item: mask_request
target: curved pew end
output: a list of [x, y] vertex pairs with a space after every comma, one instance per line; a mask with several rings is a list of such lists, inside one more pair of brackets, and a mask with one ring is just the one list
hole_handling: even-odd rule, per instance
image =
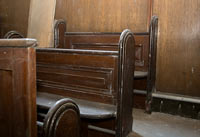
[[38, 119], [37, 123], [38, 129], [38, 136], [41, 137], [67, 137], [65, 136], [74, 137], [79, 137], [80, 135], [80, 112], [78, 107], [74, 101], [70, 99], [66, 98], [65, 98], [54, 102], [51, 106], [48, 106], [45, 101], [40, 100], [37, 100], [37, 104], [39, 104], [41, 105], [37, 105], [38, 107]]
[[24, 38], [24, 36], [20, 33], [14, 30], [7, 32], [4, 36], [5, 39], [9, 39], [18, 38]]

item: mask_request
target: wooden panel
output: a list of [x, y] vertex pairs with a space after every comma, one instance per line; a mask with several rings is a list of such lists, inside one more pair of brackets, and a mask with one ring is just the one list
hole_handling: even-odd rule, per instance
[[[113, 50], [118, 50], [118, 43], [120, 35], [120, 33], [80, 33], [75, 32], [71, 33], [66, 33], [65, 36], [65, 45], [61, 45], [61, 46], [57, 48], [77, 49], [84, 49], [103, 50], [110, 50], [115, 51]], [[145, 71], [147, 71], [148, 67], [148, 63], [149, 43], [149, 34], [147, 33], [135, 33], [134, 37], [135, 41], [135, 60], [136, 70]]]
[[0, 37], [3, 37], [8, 31], [15, 30], [21, 32], [25, 37], [27, 33], [28, 23], [29, 10], [30, 0], [1, 0], [0, 3]]
[[[0, 91], [0, 119], [1, 123], [0, 126], [1, 136], [7, 137], [5, 136], [11, 137], [12, 135], [12, 130], [11, 126], [9, 126], [13, 119], [12, 118], [12, 113], [9, 112], [11, 112], [13, 108], [12, 103], [13, 105], [12, 98], [10, 97], [14, 96], [12, 94], [12, 71], [6, 70], [0, 70], [0, 81], [1, 79], [0, 85], [0, 89], [5, 89], [8, 91], [4, 92]], [[3, 104], [7, 104], [8, 105], [3, 105]], [[8, 107], [9, 106], [11, 107]], [[3, 131], [5, 132], [2, 132]]]
[[200, 34], [200, 0], [175, 0], [171, 1], [165, 0], [154, 0], [154, 14], [158, 15], [159, 21], [158, 49], [157, 64], [158, 67], [157, 72], [157, 90], [163, 92], [167, 92], [200, 97], [200, 91], [199, 93], [200, 85]]
[[56, 0], [40, 1], [42, 0], [31, 0], [30, 9], [29, 20], [28, 33], [28, 37], [37, 39], [39, 43], [39, 47], [53, 47], [53, 30], [54, 20], [55, 6]]
[[[37, 70], [38, 91], [42, 92], [46, 92], [58, 94], [66, 96], [94, 101], [113, 104], [116, 100], [117, 85], [117, 81], [114, 80], [117, 79], [117, 63], [118, 59], [117, 55], [109, 55], [104, 54], [100, 55], [95, 53], [95, 51], [91, 51], [84, 55], [84, 51], [79, 53], [75, 51], [70, 50], [58, 49], [54, 49], [54, 51], [43, 51], [38, 50], [37, 55]], [[102, 52], [97, 52], [100, 53]]]
[[136, 66], [135, 70], [143, 71], [147, 71], [148, 69], [148, 61], [149, 55], [148, 57], [149, 49], [149, 35], [147, 34], [141, 35], [137, 35], [136, 33], [135, 38], [135, 44], [136, 42], [135, 47], [135, 68]]
[[[36, 89], [35, 66], [35, 53], [33, 48], [6, 48], [1, 47], [0, 50], [0, 91], [0, 130], [1, 136], [6, 137], [36, 137], [37, 132], [36, 131]], [[3, 54], [5, 56], [1, 56]]]
[[75, 88], [74, 90], [77, 88], [81, 88], [81, 90], [85, 90], [86, 91], [88, 90], [93, 93], [98, 93], [98, 92], [106, 94], [111, 94], [113, 89], [113, 86], [110, 80], [111, 78], [112, 80], [113, 73], [112, 69], [102, 69], [98, 68], [94, 70], [90, 67], [85, 67], [73, 66], [68, 64], [64, 66], [54, 65], [56, 64], [41, 65], [41, 64], [37, 66], [37, 68], [38, 80], [42, 80], [42, 82], [57, 83], [57, 84], [65, 86], [69, 88]]
[[56, 10], [55, 19], [65, 19], [67, 22], [67, 31], [70, 32], [120, 32], [124, 29], [126, 28], [130, 29], [135, 32], [146, 32], [147, 30], [149, 10], [149, 0], [58, 0], [56, 4]]

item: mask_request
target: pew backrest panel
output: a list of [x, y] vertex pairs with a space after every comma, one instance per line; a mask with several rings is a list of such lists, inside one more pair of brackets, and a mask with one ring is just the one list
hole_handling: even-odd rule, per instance
[[[96, 50], [100, 50], [117, 51], [118, 49], [118, 43], [120, 35], [120, 33], [103, 33], [83, 32], [66, 32], [61, 34], [65, 35], [63, 36], [59, 35], [60, 40], [59, 44], [57, 44], [56, 48], [73, 49], [85, 49]], [[135, 70], [138, 71], [148, 71], [149, 59], [149, 33], [136, 33], [134, 34], [135, 44], [135, 53], [132, 54], [135, 54]], [[60, 29], [63, 31], [61, 28]]]
[[[55, 21], [54, 34], [54, 47], [56, 48], [77, 49], [84, 49], [105, 50], [109, 50], [114, 51], [118, 50], [118, 46], [119, 38], [121, 33], [114, 33], [94, 32], [67, 32], [66, 27], [66, 21], [62, 20], [57, 20]], [[135, 70], [138, 71], [148, 71], [149, 62], [150, 42], [150, 33], [148, 32], [144, 32], [140, 33], [134, 33], [135, 47]]]
[[109, 104], [116, 104], [117, 93], [118, 65], [118, 52], [116, 51], [109, 52], [109, 51], [82, 50], [66, 49], [57, 49], [51, 48], [53, 49], [37, 49], [37, 74], [38, 92], [49, 92], [66, 96], [93, 101]]

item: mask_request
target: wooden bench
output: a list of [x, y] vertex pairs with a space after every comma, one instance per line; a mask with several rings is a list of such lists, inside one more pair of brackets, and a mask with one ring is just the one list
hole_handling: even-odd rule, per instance
[[52, 103], [51, 106], [47, 106], [46, 100], [39, 98], [37, 100], [37, 116], [36, 113], [36, 57], [34, 48], [37, 44], [36, 40], [32, 39], [1, 39], [0, 42], [0, 91], [0, 132], [1, 136], [6, 137], [61, 137], [66, 136], [75, 137], [79, 137], [80, 131], [80, 115], [78, 107], [74, 102], [70, 99], [65, 98]]
[[37, 98], [40, 99], [47, 100], [46, 104], [51, 107], [51, 103], [63, 98], [68, 97], [72, 98], [77, 104], [80, 109], [81, 123], [81, 137], [88, 137], [100, 136], [111, 137], [126, 137], [132, 130], [132, 114], [133, 84], [134, 56], [134, 39], [133, 34], [128, 30], [126, 30], [121, 33], [120, 38], [118, 36], [118, 42], [114, 43], [110, 42], [109, 44], [118, 47], [116, 50], [100, 50], [88, 49], [90, 50], [82, 49], [69, 49], [53, 48], [37, 49], [37, 86], [38, 94]]
[[[151, 22], [149, 29], [149, 32], [139, 33], [134, 33], [135, 43], [135, 70], [134, 74], [135, 82], [135, 93], [134, 97], [138, 92], [140, 93], [144, 93], [140, 90], [144, 90], [148, 91], [145, 94], [146, 99], [141, 100], [144, 102], [141, 105], [140, 101], [138, 102], [134, 101], [135, 105], [144, 106], [145, 106], [145, 100], [146, 100], [146, 110], [147, 112], [151, 112], [151, 95], [155, 88], [156, 65], [156, 56], [157, 32], [158, 18], [155, 16], [153, 16]], [[120, 36], [120, 33], [107, 33], [79, 32], [66, 32], [66, 24], [64, 20], [58, 20], [55, 22], [54, 37], [55, 35], [54, 42], [54, 47], [56, 48], [73, 49], [86, 49], [116, 51], [118, 50], [117, 44]], [[138, 97], [140, 100], [140, 94]], [[135, 99], [137, 99], [137, 97], [135, 97]]]
[[[158, 21], [158, 16], [153, 16], [151, 20], [150, 26], [148, 32], [135, 33], [135, 69], [134, 76], [135, 80], [134, 81], [135, 85], [134, 90], [134, 107], [138, 108], [142, 108], [146, 110], [146, 112], [151, 113], [152, 94], [155, 90], [156, 70], [156, 55], [157, 43]], [[61, 48], [84, 49], [91, 49], [116, 50], [116, 44], [112, 45], [103, 45], [97, 42], [110, 43], [117, 43], [120, 33], [74, 33], [66, 32], [66, 22], [63, 20], [55, 20], [54, 43], [54, 48]], [[21, 38], [21, 35], [17, 32], [11, 31], [4, 37], [13, 38], [17, 37]], [[79, 39], [77, 42], [77, 38]]]

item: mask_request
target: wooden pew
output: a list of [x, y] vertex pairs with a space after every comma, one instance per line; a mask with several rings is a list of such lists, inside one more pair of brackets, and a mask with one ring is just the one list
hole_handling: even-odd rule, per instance
[[116, 51], [104, 50], [93, 50], [71, 49], [48, 48], [44, 49], [37, 49], [37, 81], [38, 99], [44, 99], [49, 100], [50, 103], [66, 97], [72, 98], [78, 105], [80, 109], [81, 123], [81, 137], [88, 137], [100, 136], [109, 137], [126, 137], [132, 130], [132, 114], [133, 84], [134, 56], [134, 39], [133, 34], [128, 30], [124, 30], [121, 35], [118, 43], [108, 43], [117, 47], [118, 47]]
[[[156, 70], [157, 39], [158, 23], [158, 16], [153, 16], [150, 23], [149, 32], [135, 33], [135, 72], [135, 76], [134, 84], [135, 82], [134, 97], [134, 107], [138, 108], [142, 108], [146, 110], [146, 112], [151, 113], [152, 94], [155, 90]], [[82, 49], [114, 50], [118, 49], [114, 45], [104, 45], [104, 44], [110, 42], [117, 43], [120, 33], [74, 33], [66, 32], [66, 22], [63, 20], [56, 20], [54, 28], [54, 48]], [[17, 38], [15, 37], [22, 38], [19, 32], [13, 33], [16, 31], [11, 31], [4, 37], [9, 38]], [[104, 47], [98, 42], [103, 42], [103, 43]]]
[[36, 45], [36, 40], [30, 39], [25, 39], [18, 40], [14, 39], [12, 40], [0, 39], [0, 136], [5, 137], [37, 137], [36, 114], [36, 76], [35, 51], [33, 47]]
[[0, 133], [2, 137], [37, 137], [37, 126], [38, 128], [38, 137], [64, 137], [62, 136], [79, 137], [80, 135], [80, 113], [78, 107], [73, 100], [65, 98], [66, 99], [57, 100], [56, 102], [52, 102], [50, 107], [48, 100], [37, 98], [37, 114], [36, 116], [36, 57], [34, 48], [37, 44], [36, 40], [32, 39], [1, 39], [0, 42], [0, 107]]
[[[153, 16], [151, 22], [149, 29], [149, 32], [139, 33], [134, 33], [135, 43], [135, 71], [134, 75], [135, 81], [135, 88], [134, 101], [135, 107], [144, 108], [145, 104], [145, 99], [146, 101], [146, 110], [147, 112], [151, 112], [151, 95], [155, 88], [156, 65], [156, 56], [157, 32], [158, 18], [155, 16]], [[54, 47], [56, 48], [75, 49], [82, 49], [105, 50], [109, 50], [114, 51], [118, 50], [117, 44], [120, 36], [120, 33], [104, 33], [82, 32], [66, 32], [66, 24], [64, 20], [56, 20], [55, 24], [54, 35], [55, 36], [54, 41]], [[140, 90], [146, 90], [145, 95], [141, 95], [142, 91]]]

